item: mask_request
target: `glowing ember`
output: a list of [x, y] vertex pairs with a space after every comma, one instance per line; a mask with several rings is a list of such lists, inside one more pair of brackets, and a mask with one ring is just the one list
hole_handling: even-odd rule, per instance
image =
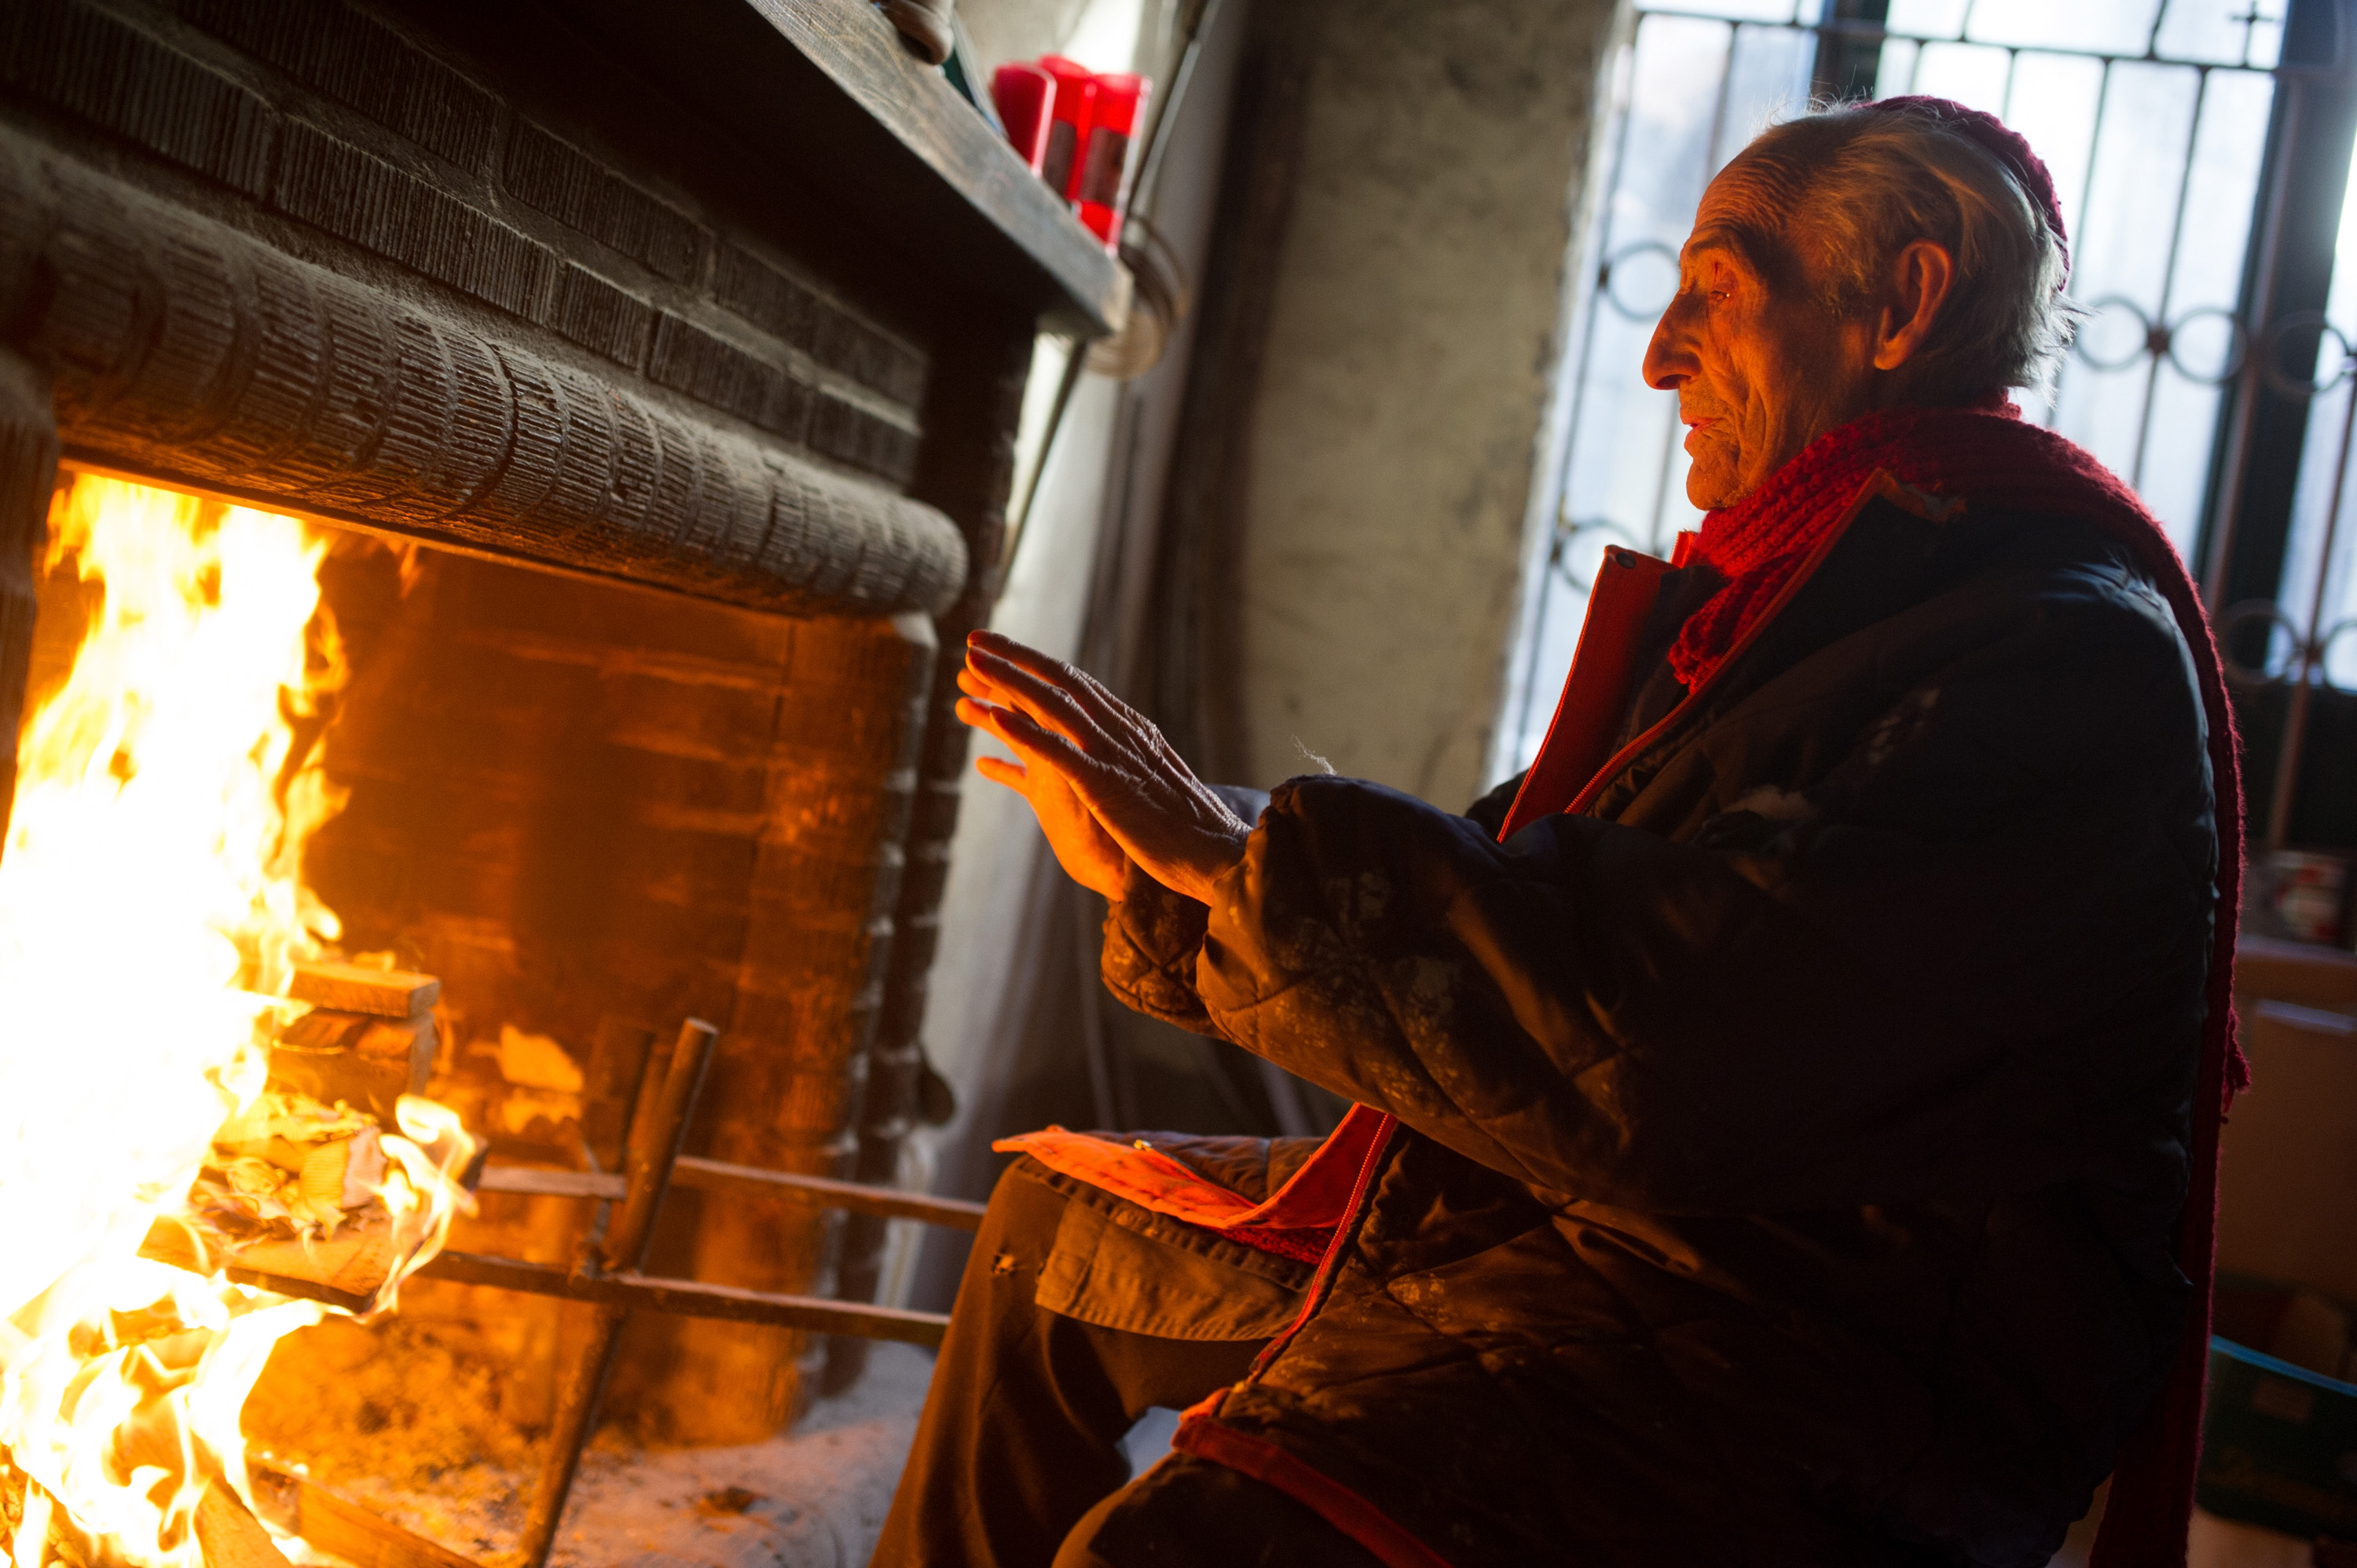
[[[276, 1339], [318, 1319], [323, 1308], [141, 1259], [140, 1248], [157, 1220], [178, 1220], [207, 1158], [239, 1165], [297, 1109], [264, 1091], [270, 1032], [307, 1010], [285, 1000], [295, 961], [318, 958], [339, 926], [299, 879], [305, 839], [339, 806], [312, 755], [296, 755], [295, 725], [343, 675], [316, 579], [326, 542], [296, 521], [85, 476], [63, 492], [52, 516], [52, 567], [70, 558], [104, 597], [68, 682], [27, 723], [0, 880], [0, 1444], [29, 1485], [0, 1567], [41, 1568], [53, 1520], [111, 1558], [149, 1568], [199, 1568], [192, 1514], [215, 1477], [250, 1503], [238, 1418]], [[347, 1129], [330, 1107], [311, 1109], [317, 1138], [368, 1133], [339, 1155], [340, 1196], [375, 1205], [411, 1269], [432, 1254], [461, 1195], [447, 1178], [472, 1149], [444, 1107], [404, 1098], [397, 1128]], [[275, 1211], [307, 1238], [335, 1228], [317, 1181]]]

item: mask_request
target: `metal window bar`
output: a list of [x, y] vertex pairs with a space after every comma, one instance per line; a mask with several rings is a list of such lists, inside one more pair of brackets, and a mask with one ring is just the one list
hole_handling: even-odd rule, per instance
[[[2327, 657], [2342, 635], [2357, 629], [2357, 616], [2326, 621], [2341, 550], [2353, 440], [2357, 440], [2357, 387], [2350, 388], [2330, 460], [2329, 491], [2304, 617], [2296, 618], [2285, 611], [2279, 599], [2245, 599], [2220, 614], [2217, 631], [2230, 680], [2244, 693], [2281, 693], [2286, 707], [2273, 755], [2263, 843], [2269, 851], [2288, 848], [2318, 701], [2321, 693], [2357, 697], [2331, 678]], [[2304, 403], [2349, 386], [2357, 372], [2357, 346], [2318, 313], [2298, 312], [2272, 322], [2257, 353], [2258, 371], [2280, 395]], [[2284, 341], [2312, 331], [2337, 347], [2336, 363], [2321, 377], [2298, 381], [2282, 369]], [[2243, 653], [2257, 648], [2261, 661], [2252, 665]]]
[[[1623, 66], [1630, 84], [1611, 131], [1589, 283], [1573, 307], [1575, 347], [1567, 361], [1566, 431], [1552, 478], [1554, 521], [1525, 613], [1518, 682], [1508, 713], [1512, 765], [1527, 762], [1566, 656], [1548, 639], [1551, 621], [1577, 608], [1591, 584], [1579, 563], [1609, 542], [1660, 554], [1674, 508], [1670, 485], [1678, 469], [1676, 441], [1667, 438], [1641, 521], [1588, 506], [1578, 489], [1585, 428], [1597, 411], [1598, 326], [1606, 312], [1641, 327], [1656, 312], [1615, 292], [1615, 282], [1646, 259], [1675, 263], [1672, 245], [1652, 233], [1626, 237], [1617, 231], [1630, 166], [1630, 138], [1643, 109], [1636, 65], [1651, 26], [1711, 24], [1725, 28], [1703, 156], [1707, 180], [1733, 149], [1722, 147], [1740, 59], [1749, 38], [1776, 34], [1813, 43], [1818, 81], [1837, 52], [1844, 70], [1875, 79], [1861, 59], [1870, 48], [1876, 70], [1904, 64], [1907, 91], [1919, 91], [1931, 48], [1947, 45], [2005, 52], [2004, 108], [2010, 114], [2025, 54], [2099, 64], [2073, 223], [2074, 242], [2089, 235], [2120, 66], [2157, 67], [2192, 72], [2192, 95], [2176, 159], [2164, 255], [2153, 309], [2116, 291], [2093, 302], [2090, 317], [2120, 317], [2133, 346], [2126, 355], [2103, 354], [2084, 333], [2062, 370], [2053, 402], [2031, 414], [2051, 424], [2062, 412], [2074, 376], [2143, 371], [2128, 463], [2131, 484], [2145, 485], [2165, 360], [2185, 381], [2228, 398], [2258, 375], [2313, 395], [2338, 387], [2353, 373], [2346, 362], [2319, 383], [2286, 377], [2280, 367], [2287, 340], [2324, 326], [2319, 317], [2286, 318], [2252, 332], [2241, 300], [2233, 308], [2205, 302], [2179, 311], [2180, 262], [2201, 140], [2214, 105], [2217, 73], [2233, 70], [2279, 79], [2320, 68], [2261, 61], [2261, 28], [2283, 29], [2281, 1], [2253, 0], [2230, 18], [2242, 28], [2240, 58], [2232, 61], [2172, 55], [2160, 48], [2169, 9], [2156, 5], [2137, 52], [1975, 38], [1972, 4], [1949, 32], [1903, 29], [1842, 13], [1862, 8], [1834, 0], [1826, 19], [1752, 20], [1693, 5], [1641, 4]], [[2321, 679], [2326, 648], [2357, 623], [2341, 622], [2308, 636], [2270, 601], [2235, 607], [2244, 620], [2266, 618], [2280, 655], [2263, 669], [2234, 668], [2245, 684], [2297, 682], [2278, 767], [2271, 842], [2281, 843], [2306, 726], [2308, 683]], [[2340, 545], [2341, 474], [2348, 465], [2351, 424], [2345, 420], [2309, 628], [2316, 629]], [[2214, 541], [2236, 499], [2232, 477], [2207, 497], [2196, 527]], [[2193, 363], [2186, 329], [2214, 319], [2224, 337], [2214, 363]], [[2266, 191], [2243, 248], [2272, 243], [2272, 220], [2287, 193]], [[2208, 438], [2235, 458], [2234, 419], [2220, 417]], [[1666, 393], [1659, 395], [1655, 427], [1674, 426], [1674, 403]], [[1884, 53], [1896, 44], [1913, 51], [1903, 62]]]

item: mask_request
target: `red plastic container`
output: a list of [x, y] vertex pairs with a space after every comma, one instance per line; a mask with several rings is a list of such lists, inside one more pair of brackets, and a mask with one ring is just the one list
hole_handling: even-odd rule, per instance
[[1056, 91], [1056, 79], [1035, 64], [1011, 63], [997, 68], [992, 82], [992, 96], [1010, 143], [1035, 173], [1041, 171], [1048, 143]]
[[1047, 145], [1041, 166], [1041, 177], [1048, 185], [1069, 200], [1077, 198], [1083, 154], [1089, 140], [1097, 92], [1097, 78], [1085, 68], [1063, 56], [1042, 56], [1037, 66], [1054, 79], [1055, 91]]
[[1145, 77], [1125, 73], [1097, 75], [1094, 111], [1074, 193], [1081, 220], [1112, 250], [1118, 248], [1122, 216], [1127, 199], [1133, 135], [1150, 95], [1151, 84]]

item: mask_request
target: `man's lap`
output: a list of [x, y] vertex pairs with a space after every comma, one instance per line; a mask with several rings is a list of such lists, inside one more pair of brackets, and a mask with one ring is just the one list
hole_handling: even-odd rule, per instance
[[1247, 1340], [1270, 1338], [1293, 1322], [1314, 1268], [1297, 1260], [1263, 1251], [1098, 1190], [1025, 1156], [1010, 1166], [1006, 1179], [1037, 1183], [1062, 1193], [1067, 1199], [1034, 1297], [1040, 1307], [1084, 1323], [1162, 1338], [1187, 1340]]

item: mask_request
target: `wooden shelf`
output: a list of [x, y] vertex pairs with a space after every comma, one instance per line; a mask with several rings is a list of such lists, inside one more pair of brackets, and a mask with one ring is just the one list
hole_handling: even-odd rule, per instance
[[951, 294], [1030, 312], [1051, 328], [1092, 337], [1116, 331], [1126, 317], [1131, 284], [1126, 273], [939, 71], [910, 57], [892, 26], [867, 0], [673, 0], [656, 7], [632, 0], [574, 0], [565, 12], [570, 24], [623, 52], [673, 94], [720, 119], [784, 175], [893, 241], [906, 240], [909, 267]]

